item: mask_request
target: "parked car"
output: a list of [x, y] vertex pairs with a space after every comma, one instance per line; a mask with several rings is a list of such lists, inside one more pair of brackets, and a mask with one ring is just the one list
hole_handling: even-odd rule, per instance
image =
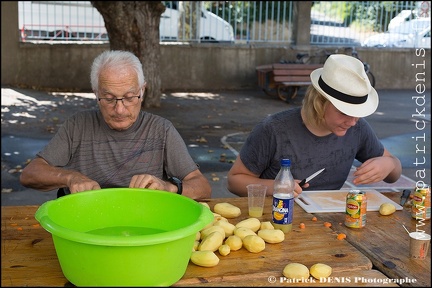
[[388, 25], [388, 31], [394, 33], [398, 33], [398, 31], [395, 31], [395, 28], [399, 27], [399, 26], [408, 21], [415, 18], [415, 11], [413, 10], [403, 10], [393, 18], [390, 21]]
[[362, 46], [369, 47], [391, 47], [414, 48], [431, 48], [431, 37], [430, 26], [417, 33], [406, 34], [400, 33], [392, 33], [388, 32], [376, 34], [366, 39], [362, 44]]
[[405, 18], [401, 19], [394, 17], [390, 22], [388, 26], [388, 32], [392, 33], [409, 34], [415, 33], [421, 31], [422, 31], [427, 28], [430, 27], [431, 19], [430, 17], [412, 18]]
[[[52, 1], [52, 4], [48, 1], [19, 1], [19, 27], [23, 39], [56, 40], [78, 40], [93, 39], [108, 40], [103, 18], [97, 10], [93, 7], [89, 1]], [[201, 7], [201, 14], [199, 34], [199, 38], [201, 42], [234, 42], [234, 36], [233, 27], [225, 20]], [[166, 1], [167, 8], [161, 16], [159, 28], [160, 28], [160, 41], [177, 40], [179, 33], [179, 20], [180, 14], [178, 8], [178, 1]]]

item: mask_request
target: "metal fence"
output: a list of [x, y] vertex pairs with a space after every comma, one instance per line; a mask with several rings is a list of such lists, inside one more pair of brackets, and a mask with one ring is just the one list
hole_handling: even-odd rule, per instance
[[[269, 43], [293, 44], [294, 16], [294, 1], [163, 1], [167, 8], [161, 17], [160, 30], [161, 41], [188, 42]], [[430, 1], [312, 1], [310, 29], [311, 33], [310, 44], [315, 45], [364, 45], [373, 35], [378, 34], [378, 39], [382, 39], [384, 34], [400, 35], [405, 38], [422, 28], [429, 28], [429, 48], [430, 46]], [[89, 1], [19, 1], [19, 28], [21, 32], [21, 41], [108, 41], [103, 18]], [[426, 24], [407, 25], [408, 21], [415, 18], [422, 18]], [[188, 27], [195, 27], [192, 33]]]

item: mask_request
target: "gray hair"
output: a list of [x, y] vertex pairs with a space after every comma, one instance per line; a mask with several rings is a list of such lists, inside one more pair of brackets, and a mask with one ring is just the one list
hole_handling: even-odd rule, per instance
[[105, 51], [95, 58], [91, 67], [91, 75], [90, 73], [91, 86], [94, 93], [98, 91], [99, 76], [102, 70], [109, 68], [123, 66], [129, 66], [136, 71], [138, 79], [138, 83], [140, 88], [144, 86], [145, 80], [142, 65], [138, 57], [137, 57], [132, 53], [128, 51], [124, 51], [108, 50], [110, 51]]

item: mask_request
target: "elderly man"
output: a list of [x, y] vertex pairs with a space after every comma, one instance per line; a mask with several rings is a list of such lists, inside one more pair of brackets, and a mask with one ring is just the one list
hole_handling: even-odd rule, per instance
[[99, 109], [90, 111], [80, 111], [67, 120], [52, 139], [23, 170], [20, 180], [22, 185], [39, 190], [47, 191], [59, 188], [65, 191], [65, 194], [105, 188], [119, 187], [144, 188], [167, 191], [184, 195], [193, 199], [211, 198], [211, 187], [191, 157], [182, 138], [170, 121], [159, 116], [145, 112], [141, 108], [146, 85], [142, 65], [136, 56], [126, 51], [105, 51], [94, 60], [91, 70], [91, 81], [92, 89], [97, 98]]

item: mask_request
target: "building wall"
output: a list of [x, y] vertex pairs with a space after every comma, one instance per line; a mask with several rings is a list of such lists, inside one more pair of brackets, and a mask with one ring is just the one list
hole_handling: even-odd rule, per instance
[[[255, 67], [264, 64], [276, 63], [283, 59], [295, 59], [296, 52], [305, 50], [303, 32], [298, 30], [299, 47], [242, 44], [230, 45], [215, 44], [183, 45], [171, 45], [161, 44], [161, 57], [160, 70], [163, 90], [192, 91], [227, 90], [257, 88], [257, 81]], [[68, 43], [64, 44], [45, 44], [19, 43], [18, 16], [18, 7], [16, 1], [2, 1], [1, 8], [2, 17], [1, 68], [1, 84], [6, 85], [42, 89], [80, 91], [90, 91], [90, 85], [89, 76], [91, 63], [96, 56], [103, 51], [109, 49], [109, 44]], [[423, 55], [415, 49], [401, 49], [367, 48], [358, 47], [357, 49], [362, 59], [371, 65], [371, 71], [376, 76], [376, 89], [414, 89], [419, 77], [427, 78], [426, 87], [430, 90], [431, 60], [431, 49], [425, 50]], [[300, 25], [299, 29], [305, 29], [305, 25]], [[336, 48], [326, 47], [328, 51]]]

